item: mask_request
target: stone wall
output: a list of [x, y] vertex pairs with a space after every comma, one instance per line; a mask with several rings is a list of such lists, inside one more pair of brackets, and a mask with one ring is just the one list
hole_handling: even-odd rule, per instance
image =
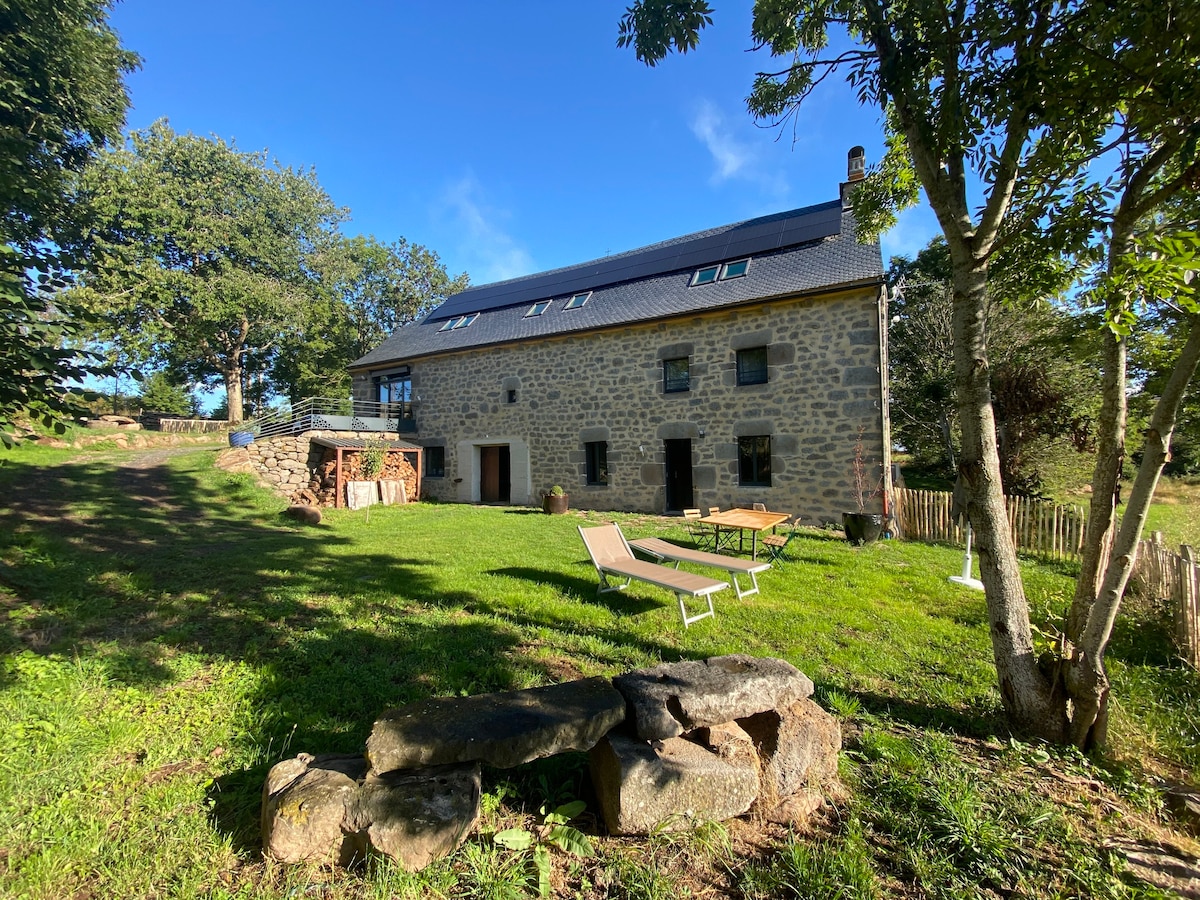
[[[881, 344], [881, 311], [874, 289], [822, 298], [792, 299], [623, 328], [396, 362], [411, 365], [418, 444], [444, 448], [445, 475], [423, 474], [423, 494], [445, 501], [480, 502], [481, 447], [508, 446], [512, 504], [537, 504], [540, 492], [557, 483], [565, 486], [574, 508], [664, 512], [666, 439], [690, 439], [694, 506], [749, 506], [756, 502], [818, 522], [840, 521], [840, 513], [856, 508], [853, 471], [854, 445], [861, 431], [869, 471], [878, 479], [888, 464]], [[771, 437], [771, 483], [768, 488], [739, 485], [738, 437]], [[766, 346], [770, 376], [766, 384], [736, 385], [736, 351]], [[587, 486], [585, 443], [606, 444], [609, 484]], [[678, 393], [663, 393], [663, 359], [689, 359], [690, 390]], [[373, 400], [372, 371], [354, 372], [355, 397]], [[880, 512], [881, 498], [868, 498], [868, 511]]]
[[262, 482], [285, 498], [291, 498], [296, 492], [308, 488], [314, 472], [321, 462], [324, 448], [311, 442], [308, 433], [298, 436], [281, 436], [253, 442], [245, 447], [251, 467]]
[[505, 769], [563, 753], [587, 751], [596, 806], [609, 833], [643, 835], [753, 814], [767, 821], [804, 826], [829, 796], [843, 795], [836, 771], [842, 736], [838, 722], [811, 700], [813, 682], [784, 660], [737, 655], [668, 664], [626, 673], [610, 681], [600, 676], [551, 686], [469, 697], [432, 698], [384, 712], [374, 724], [363, 755], [301, 755], [273, 766], [264, 784], [261, 820], [264, 850], [277, 860], [353, 864], [378, 853], [393, 858], [405, 869], [419, 869], [454, 850], [474, 831], [480, 815], [481, 765]]

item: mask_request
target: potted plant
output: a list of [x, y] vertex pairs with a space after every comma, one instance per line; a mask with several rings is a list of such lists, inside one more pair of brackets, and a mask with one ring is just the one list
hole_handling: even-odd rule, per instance
[[868, 465], [864, 457], [863, 432], [861, 427], [854, 447], [853, 470], [857, 511], [843, 513], [843, 528], [847, 539], [853, 543], [861, 544], [878, 540], [882, 532], [884, 524], [884, 516], [879, 513], [866, 512], [867, 503], [881, 493], [883, 484], [882, 471], [877, 479], [872, 480], [868, 473]]
[[367, 440], [359, 454], [359, 477], [365, 480], [375, 480], [382, 474], [385, 467], [387, 454], [387, 444], [381, 441]]
[[562, 514], [566, 513], [568, 506], [568, 496], [560, 485], [554, 485], [549, 491], [543, 492], [542, 499], [543, 511], [547, 514]]

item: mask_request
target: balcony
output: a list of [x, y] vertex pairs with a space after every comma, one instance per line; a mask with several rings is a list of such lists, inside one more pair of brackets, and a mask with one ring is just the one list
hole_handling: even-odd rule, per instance
[[251, 431], [260, 439], [281, 435], [293, 435], [312, 430], [371, 432], [392, 432], [402, 434], [416, 434], [417, 426], [410, 403], [383, 403], [371, 401], [325, 398], [309, 398], [288, 408], [270, 413], [245, 423], [242, 430]]

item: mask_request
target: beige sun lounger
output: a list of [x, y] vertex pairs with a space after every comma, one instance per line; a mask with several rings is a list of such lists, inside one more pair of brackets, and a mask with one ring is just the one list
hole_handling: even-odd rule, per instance
[[[635, 579], [672, 591], [676, 595], [685, 628], [693, 622], [715, 615], [710, 594], [729, 587], [728, 583], [635, 558], [617, 524], [588, 527], [579, 526], [578, 530], [600, 578], [597, 593], [603, 593], [625, 589]], [[685, 597], [703, 597], [707, 602], [707, 611], [689, 617], [685, 605]], [[623, 583], [616, 583], [618, 579], [624, 579]]]
[[[673, 560], [677, 570], [680, 562], [686, 562], [723, 569], [728, 572], [735, 591], [739, 599], [759, 592], [755, 573], [769, 570], [772, 565], [768, 562], [760, 562], [752, 560], [745, 560], [684, 547], [669, 542], [658, 538], [640, 538], [628, 542], [630, 547], [662, 560]], [[747, 590], [742, 590], [737, 580], [738, 574], [749, 575], [753, 586]]]

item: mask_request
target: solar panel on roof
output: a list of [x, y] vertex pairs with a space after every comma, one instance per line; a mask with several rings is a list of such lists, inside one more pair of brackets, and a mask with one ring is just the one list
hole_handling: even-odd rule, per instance
[[580, 265], [505, 282], [471, 288], [448, 299], [430, 316], [435, 320], [476, 312], [499, 309], [664, 273], [761, 253], [839, 233], [841, 225], [841, 201], [831, 202], [763, 217], [700, 233], [692, 239], [686, 236], [613, 257], [587, 262]]

